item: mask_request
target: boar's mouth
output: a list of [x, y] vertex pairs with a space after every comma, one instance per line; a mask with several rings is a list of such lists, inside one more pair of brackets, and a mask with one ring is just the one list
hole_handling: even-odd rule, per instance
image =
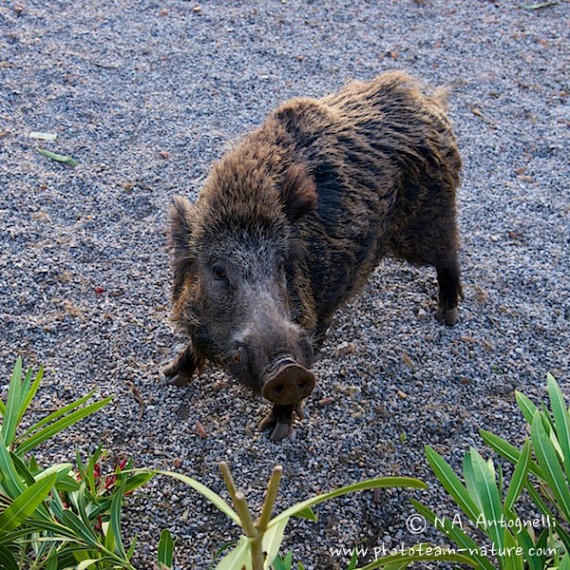
[[262, 392], [263, 397], [278, 405], [289, 405], [298, 403], [302, 400], [310, 395], [315, 385], [315, 375], [297, 362], [290, 356], [284, 356], [272, 362], [266, 369], [262, 379], [263, 383]]

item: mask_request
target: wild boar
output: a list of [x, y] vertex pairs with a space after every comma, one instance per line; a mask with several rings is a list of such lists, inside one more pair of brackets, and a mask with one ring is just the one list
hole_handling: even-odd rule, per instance
[[275, 405], [260, 427], [274, 427], [271, 437], [275, 442], [290, 434], [295, 416], [302, 418], [301, 401], [310, 395], [316, 383], [311, 368], [336, 311], [363, 286], [382, 257], [388, 254], [415, 264], [435, 266], [439, 287], [439, 302], [436, 317], [448, 325], [454, 325], [461, 291], [455, 202], [461, 163], [454, 134], [441, 95], [422, 93], [416, 82], [403, 72], [389, 72], [369, 82], [355, 82], [321, 99], [295, 98], [279, 106], [262, 125], [213, 166], [194, 206], [184, 197], [174, 197], [170, 230], [173, 249], [173, 320], [190, 335], [191, 343], [164, 372], [172, 384], [183, 385], [208, 362], [220, 365]]

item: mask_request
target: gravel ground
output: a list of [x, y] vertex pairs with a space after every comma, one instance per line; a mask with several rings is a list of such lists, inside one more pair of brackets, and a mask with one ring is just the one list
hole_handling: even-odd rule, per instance
[[[284, 464], [281, 507], [336, 486], [379, 475], [415, 475], [432, 483], [428, 492], [414, 493], [442, 515], [456, 513], [425, 465], [422, 446], [428, 442], [457, 467], [468, 445], [483, 447], [477, 428], [488, 428], [516, 443], [525, 431], [513, 397], [516, 388], [536, 399], [543, 398], [546, 372], [551, 370], [569, 395], [570, 261], [569, 255], [568, 4], [561, 2], [535, 10], [522, 9], [525, 0], [500, 2], [277, 0], [190, 2], [179, 0], [96, 0], [92, 2], [21, 0], [0, 5], [0, 372], [6, 380], [19, 352], [29, 366], [45, 365], [47, 372], [38, 400], [38, 409], [53, 408], [94, 389], [115, 399], [109, 407], [42, 451], [46, 459], [70, 458], [75, 447], [90, 451], [100, 439], [113, 455], [133, 457], [137, 465], [177, 469], [224, 493], [216, 462], [230, 461], [238, 485], [258, 507], [273, 464]], [[452, 330], [435, 322], [436, 286], [434, 271], [384, 261], [364, 293], [340, 313], [316, 366], [318, 387], [306, 406], [307, 417], [292, 440], [273, 445], [255, 425], [268, 406], [213, 368], [184, 388], [164, 387], [158, 370], [184, 342], [169, 323], [170, 276], [166, 232], [170, 196], [177, 192], [195, 197], [212, 161], [220, 157], [232, 140], [257, 125], [271, 108], [293, 95], [323, 96], [350, 79], [368, 79], [387, 69], [404, 69], [432, 85], [451, 85], [450, 110], [465, 163], [460, 200], [465, 294], [460, 321]], [[332, 547], [390, 547], [437, 539], [433, 533], [409, 534], [405, 522], [412, 511], [403, 492], [384, 492], [376, 504], [367, 492], [321, 507], [319, 523], [291, 522], [285, 542], [310, 569], [345, 569], [347, 557], [331, 553]], [[160, 529], [167, 527], [177, 536], [177, 568], [207, 569], [214, 551], [238, 531], [189, 489], [158, 478], [144, 492], [131, 498], [126, 518], [129, 533], [139, 532], [137, 567], [150, 569]], [[57, 132], [58, 141], [42, 143], [45, 148], [73, 156], [79, 163], [74, 169], [40, 156], [29, 131]], [[146, 403], [143, 416], [129, 386], [137, 388]]]

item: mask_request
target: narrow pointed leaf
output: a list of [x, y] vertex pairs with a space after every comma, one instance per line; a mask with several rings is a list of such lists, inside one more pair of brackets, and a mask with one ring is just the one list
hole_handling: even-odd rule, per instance
[[6, 407], [0, 434], [5, 445], [9, 448], [12, 444], [14, 439], [18, 421], [21, 397], [21, 384], [22, 362], [21, 357], [18, 357], [12, 375], [9, 385]]
[[63, 163], [70, 166], [75, 166], [79, 163], [71, 157], [66, 155], [62, 155], [42, 148], [37, 148], [37, 151], [44, 156], [52, 160]]
[[425, 451], [426, 457], [431, 468], [444, 487], [451, 495], [461, 509], [465, 512], [472, 522], [476, 522], [480, 514], [478, 507], [472, 499], [458, 477], [452, 469], [439, 454], [429, 446], [425, 446]]
[[10, 551], [6, 546], [0, 545], [0, 570], [21, 570], [15, 559], [13, 555]]
[[12, 498], [17, 498], [25, 488], [25, 486], [22, 482], [22, 477], [18, 472], [14, 464], [11, 454], [6, 446], [0, 442], [0, 474], [4, 491]]
[[44, 371], [43, 365], [41, 366], [35, 378], [33, 383], [30, 385], [29, 379], [31, 379], [32, 372], [29, 368], [28, 375], [24, 384], [22, 398], [19, 413], [18, 422], [19, 424], [24, 414], [28, 408], [38, 390], [40, 384], [43, 377]]
[[110, 527], [112, 528], [115, 540], [115, 551], [124, 558], [126, 558], [126, 552], [122, 541], [121, 520], [121, 509], [125, 483], [123, 479], [117, 491], [114, 494], [110, 509]]
[[54, 421], [60, 417], [65, 415], [77, 408], [90, 399], [95, 394], [94, 390], [84, 396], [65, 406], [54, 411], [31, 426], [19, 437], [20, 440], [24, 439], [29, 435], [38, 430], [43, 426]]
[[[498, 436], [497, 436], [491, 432], [484, 430], [479, 430], [479, 433], [482, 439], [495, 451], [504, 458], [514, 465], [518, 464], [520, 460], [520, 452], [513, 446]], [[531, 460], [528, 470], [538, 477], [542, 479], [542, 470], [536, 463]]]
[[270, 528], [264, 533], [262, 541], [262, 549], [266, 554], [266, 556], [263, 568], [266, 570], [270, 569], [275, 559], [278, 555], [283, 539], [283, 534], [289, 519], [285, 518], [275, 525]]
[[165, 565], [169, 570], [172, 566], [173, 562], [173, 558], [174, 542], [169, 531], [165, 528], [161, 533], [158, 548], [158, 562]]
[[[241, 522], [237, 513], [226, 503], [224, 499], [204, 485], [193, 479], [187, 476], [174, 472], [159, 470], [153, 470], [152, 473], [165, 475], [167, 476], [181, 481], [195, 490], [207, 499], [217, 508], [237, 524], [241, 526]], [[149, 470], [143, 469], [140, 470], [136, 469], [131, 472], [136, 473], [144, 472], [148, 474]]]
[[535, 454], [543, 473], [543, 479], [549, 486], [560, 508], [564, 514], [567, 520], [570, 520], [570, 491], [556, 453], [540, 419], [539, 412], [536, 412], [531, 428], [531, 436]]
[[519, 551], [520, 547], [515, 538], [509, 530], [505, 528], [504, 535], [504, 543], [505, 547], [504, 554], [501, 558], [504, 560], [504, 570], [524, 570], [524, 559], [522, 555]]
[[94, 413], [109, 403], [113, 397], [109, 397], [84, 407], [58, 420], [54, 423], [47, 426], [18, 445], [16, 453], [20, 455], [28, 452], [61, 431]]
[[440, 519], [436, 520], [436, 515], [428, 508], [414, 500], [410, 499], [417, 511], [437, 529], [440, 530], [460, 547], [458, 551], [469, 558], [476, 562], [482, 570], [495, 570], [494, 564], [488, 559], [480, 553], [480, 549], [476, 542], [468, 535], [464, 532], [460, 526], [455, 524], [449, 518], [445, 517], [442, 523]]
[[542, 554], [537, 554], [545, 551], [539, 545], [534, 543], [527, 530], [523, 528], [516, 535], [517, 543], [523, 550], [523, 556], [528, 564], [528, 570], [544, 570], [545, 566], [545, 556]]
[[316, 513], [309, 507], [300, 511], [295, 514], [295, 517], [309, 520], [313, 522], [317, 522], [318, 521], [318, 517]]
[[527, 438], [521, 452], [519, 461], [516, 466], [512, 476], [504, 507], [508, 511], [512, 511], [513, 507], [521, 492], [528, 474], [530, 465], [531, 449], [531, 445], [529, 439]]
[[406, 477], [383, 477], [385, 478], [371, 479], [367, 480], [340, 488], [330, 492], [314, 497], [290, 507], [272, 519], [268, 525], [268, 528], [278, 523], [283, 519], [293, 516], [297, 516], [298, 512], [303, 512], [307, 509], [328, 500], [345, 495], [349, 493], [371, 489], [389, 487], [426, 489], [428, 485], [417, 479]]
[[547, 386], [550, 399], [551, 407], [555, 422], [557, 438], [564, 458], [563, 463], [568, 481], [570, 482], [570, 417], [560, 387], [552, 375], [548, 373], [547, 380]]
[[472, 455], [468, 452], [464, 456], [463, 467], [465, 486], [470, 497], [477, 506], [479, 515], [483, 510], [483, 508], [477, 486], [476, 479], [473, 467]]
[[56, 475], [53, 474], [36, 482], [29, 487], [18, 497], [11, 504], [0, 516], [0, 533], [12, 530], [16, 528], [35, 511], [48, 495], [55, 483]]
[[243, 534], [238, 541], [237, 545], [216, 565], [216, 570], [235, 570], [244, 568], [247, 570], [252, 570], [251, 551], [250, 541]]
[[482, 530], [490, 537], [498, 551], [502, 552], [504, 548], [504, 541], [505, 529], [501, 522], [504, 518], [503, 511], [495, 477], [495, 472], [484, 460], [476, 449], [472, 447], [471, 452], [473, 463], [473, 470], [485, 520], [484, 526]]
[[515, 395], [516, 401], [524, 417], [528, 424], [532, 424], [533, 417], [538, 407], [524, 394], [518, 391], [515, 391]]

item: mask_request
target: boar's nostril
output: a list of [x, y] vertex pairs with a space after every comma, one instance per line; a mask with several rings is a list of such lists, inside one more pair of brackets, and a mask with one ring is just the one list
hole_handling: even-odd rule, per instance
[[287, 361], [289, 362], [284, 363], [275, 371], [264, 379], [262, 391], [262, 395], [269, 400], [279, 405], [288, 405], [298, 403], [303, 399], [309, 396], [313, 389], [315, 384], [315, 379], [313, 374], [302, 366], [291, 360]]

